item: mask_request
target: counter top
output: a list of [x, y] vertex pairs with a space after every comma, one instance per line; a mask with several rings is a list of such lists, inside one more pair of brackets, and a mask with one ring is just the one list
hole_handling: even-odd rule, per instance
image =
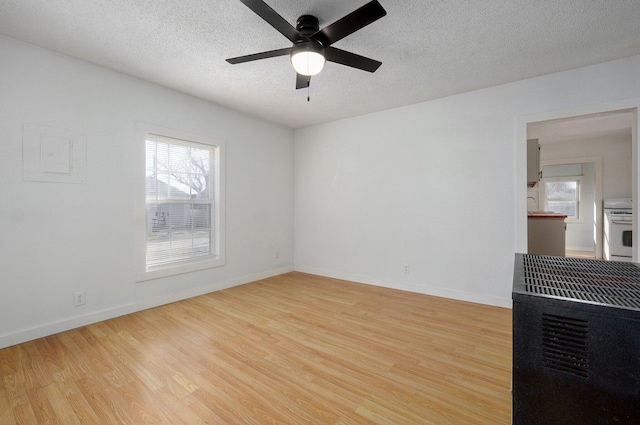
[[528, 218], [539, 218], [560, 219], [566, 219], [568, 216], [564, 214], [545, 211], [529, 211], [528, 214]]

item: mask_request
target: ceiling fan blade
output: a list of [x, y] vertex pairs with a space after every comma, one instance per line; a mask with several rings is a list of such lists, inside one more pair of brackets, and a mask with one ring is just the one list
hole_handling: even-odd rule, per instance
[[301, 89], [306, 88], [310, 86], [310, 82], [311, 76], [305, 76], [300, 74], [296, 74], [296, 89]]
[[378, 61], [343, 50], [332, 47], [326, 47], [324, 54], [326, 60], [362, 70], [370, 72], [374, 72], [379, 68], [382, 63]]
[[261, 0], [241, 0], [241, 2], [251, 9], [255, 13], [272, 26], [292, 42], [295, 42], [302, 38], [298, 31], [288, 22], [263, 1]]
[[269, 51], [247, 55], [233, 58], [226, 59], [227, 62], [231, 64], [236, 64], [263, 59], [274, 57], [289, 55], [291, 51], [291, 47]]
[[311, 37], [321, 42], [324, 46], [328, 46], [381, 18], [386, 15], [386, 11], [377, 0], [374, 0], [370, 2], [317, 32]]

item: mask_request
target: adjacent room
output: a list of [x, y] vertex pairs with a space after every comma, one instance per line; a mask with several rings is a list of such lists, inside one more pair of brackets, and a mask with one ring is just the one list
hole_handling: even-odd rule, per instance
[[[558, 221], [564, 225], [560, 237], [535, 235], [528, 229], [528, 236], [538, 237], [539, 246], [529, 237], [528, 251], [540, 254], [558, 255], [581, 258], [611, 259], [611, 248], [614, 252], [614, 260], [631, 261], [631, 249], [616, 253], [616, 248], [611, 246], [612, 238], [607, 237], [607, 217], [615, 217], [609, 210], [615, 202], [620, 212], [629, 212], [623, 216], [630, 222], [625, 226], [630, 228], [633, 216], [630, 206], [620, 207], [632, 200], [632, 164], [633, 110], [620, 110], [531, 123], [527, 127], [528, 152], [528, 169], [531, 162], [529, 157], [535, 155], [536, 148], [538, 160], [535, 166], [533, 181], [528, 181], [527, 197], [528, 225], [538, 226], [552, 220], [538, 219], [539, 213], [547, 211], [567, 217]], [[531, 148], [535, 152], [529, 155]], [[562, 189], [569, 188], [569, 193]]]
[[[512, 424], [512, 312], [515, 257], [528, 252], [530, 213], [560, 207], [574, 212], [561, 248], [573, 258], [606, 259], [604, 199], [626, 199], [630, 216], [638, 211], [638, 124], [640, 91], [640, 1], [538, 2], [259, 0], [202, 1], [0, 0], [0, 218], [0, 424]], [[639, 261], [636, 219], [626, 224], [627, 260]], [[540, 144], [535, 186], [528, 177], [528, 139]], [[582, 187], [580, 199], [551, 195], [554, 182]], [[566, 126], [588, 117], [588, 132], [571, 133]]]

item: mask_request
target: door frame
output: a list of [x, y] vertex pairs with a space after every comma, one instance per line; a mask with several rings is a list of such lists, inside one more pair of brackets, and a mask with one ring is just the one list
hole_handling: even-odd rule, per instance
[[[595, 249], [594, 253], [596, 259], [603, 259], [603, 187], [602, 172], [602, 157], [580, 157], [578, 158], [557, 159], [541, 161], [540, 165], [541, 169], [547, 165], [555, 165], [583, 163], [590, 163], [594, 164], [595, 172], [595, 215], [596, 219], [595, 238]], [[543, 188], [540, 188], [539, 202], [543, 202], [545, 197]]]

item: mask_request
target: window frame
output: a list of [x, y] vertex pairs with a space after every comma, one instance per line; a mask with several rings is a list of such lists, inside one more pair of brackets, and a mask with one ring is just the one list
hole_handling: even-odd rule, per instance
[[[581, 222], [580, 204], [582, 185], [582, 176], [562, 176], [560, 177], [554, 177], [544, 178], [543, 186], [544, 190], [544, 200], [545, 210], [551, 211], [549, 205], [549, 201], [575, 201], [576, 205], [576, 216], [567, 216], [566, 221], [569, 222]], [[548, 198], [547, 183], [572, 183], [576, 183], [576, 198]]]
[[[225, 216], [224, 193], [225, 182], [224, 157], [224, 142], [217, 141], [213, 143], [210, 138], [186, 132], [145, 123], [138, 123], [136, 127], [136, 200], [136, 241], [135, 246], [136, 256], [136, 281], [139, 282], [218, 267], [225, 265]], [[156, 135], [162, 138], [177, 139], [179, 145], [210, 148], [213, 150], [212, 161], [212, 176], [211, 201], [213, 206], [211, 214], [211, 226], [213, 237], [211, 244], [213, 255], [164, 264], [147, 266], [147, 210], [146, 187], [146, 147], [148, 135]]]

